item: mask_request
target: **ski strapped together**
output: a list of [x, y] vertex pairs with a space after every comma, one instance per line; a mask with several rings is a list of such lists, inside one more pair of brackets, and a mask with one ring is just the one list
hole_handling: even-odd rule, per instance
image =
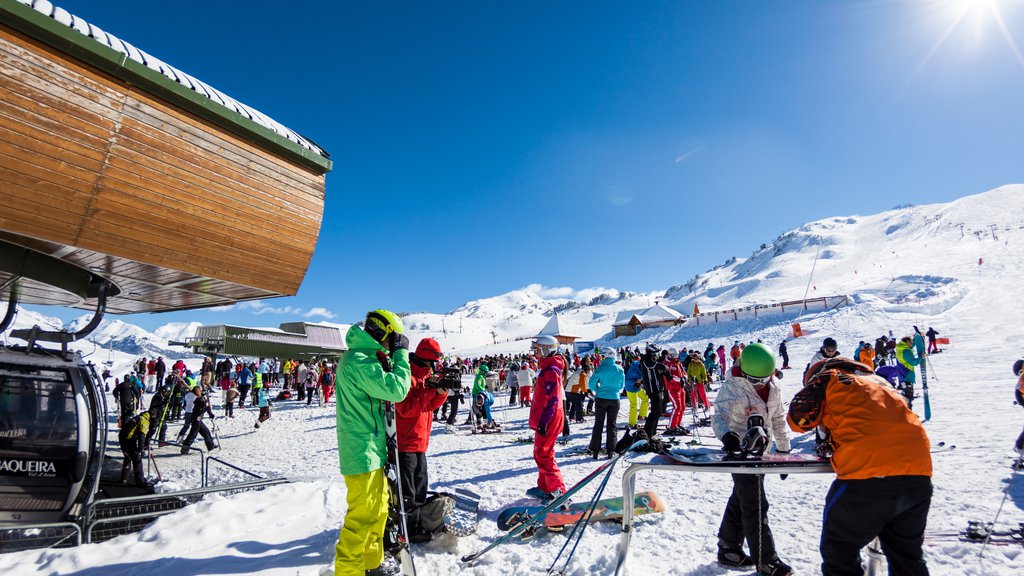
[[397, 437], [396, 412], [394, 402], [384, 402], [384, 414], [388, 463], [386, 467], [386, 475], [390, 485], [391, 511], [395, 509], [395, 500], [397, 496], [397, 507], [399, 515], [398, 526], [400, 533], [396, 539], [400, 547], [398, 557], [401, 563], [403, 573], [409, 576], [416, 576], [416, 571], [411, 549], [408, 531], [401, 478], [400, 464]]
[[[462, 556], [461, 561], [465, 563], [472, 563], [494, 548], [519, 536], [528, 529], [535, 530], [543, 524], [544, 517], [550, 512], [567, 504], [571, 497], [596, 478], [606, 471], [610, 474], [612, 468], [625, 454], [646, 444], [647, 440], [645, 439], [633, 443], [626, 449], [596, 468], [589, 474], [570, 488], [563, 494], [547, 503], [541, 510], [528, 517], [510, 529], [507, 533], [477, 552]], [[633, 501], [629, 501], [630, 509]]]

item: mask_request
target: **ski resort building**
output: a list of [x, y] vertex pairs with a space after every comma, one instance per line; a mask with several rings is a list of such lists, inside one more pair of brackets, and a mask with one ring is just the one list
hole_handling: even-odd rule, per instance
[[535, 336], [543, 336], [545, 335], [554, 336], [560, 344], [571, 345], [580, 337], [577, 335], [573, 335], [570, 330], [566, 327], [564, 322], [556, 312], [547, 323]]
[[[313, 142], [213, 87], [58, 7], [40, 0], [0, 0], [0, 153], [0, 287], [16, 278], [21, 302], [94, 309], [100, 280], [108, 284], [106, 311], [114, 313], [133, 313], [200, 308], [296, 293], [307, 270], [319, 234], [325, 201], [325, 176], [332, 166], [328, 153]], [[267, 221], [276, 223], [272, 233], [265, 231]]]
[[198, 355], [258, 358], [339, 358], [347, 348], [344, 343], [344, 336], [338, 327], [300, 322], [281, 324], [279, 329], [263, 328], [251, 328], [227, 325], [200, 326], [194, 336], [186, 340], [187, 345]]
[[613, 331], [615, 337], [636, 335], [643, 330], [648, 328], [678, 325], [686, 322], [686, 315], [666, 306], [656, 305], [646, 309], [620, 312], [613, 323]]

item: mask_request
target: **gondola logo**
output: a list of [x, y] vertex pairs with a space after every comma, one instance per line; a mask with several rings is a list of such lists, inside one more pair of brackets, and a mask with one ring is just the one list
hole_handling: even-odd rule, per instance
[[0, 473], [17, 474], [32, 476], [51, 476], [56, 475], [56, 467], [53, 462], [25, 460], [10, 459], [6, 460], [0, 460]]

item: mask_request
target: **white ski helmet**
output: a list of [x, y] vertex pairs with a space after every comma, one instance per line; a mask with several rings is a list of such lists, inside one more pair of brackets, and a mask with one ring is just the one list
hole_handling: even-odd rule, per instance
[[675, 347], [671, 347], [669, 348], [668, 349], [669, 357], [674, 359], [679, 357], [679, 351]]
[[540, 351], [542, 355], [546, 356], [557, 352], [558, 346], [559, 345], [557, 340], [554, 336], [546, 335], [541, 335], [536, 338], [532, 345], [532, 347]]

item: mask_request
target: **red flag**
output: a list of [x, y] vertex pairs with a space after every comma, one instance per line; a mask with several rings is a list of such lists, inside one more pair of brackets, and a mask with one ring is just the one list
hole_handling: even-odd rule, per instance
[[697, 316], [699, 313], [699, 309], [696, 303], [695, 305], [694, 303], [693, 316]]

